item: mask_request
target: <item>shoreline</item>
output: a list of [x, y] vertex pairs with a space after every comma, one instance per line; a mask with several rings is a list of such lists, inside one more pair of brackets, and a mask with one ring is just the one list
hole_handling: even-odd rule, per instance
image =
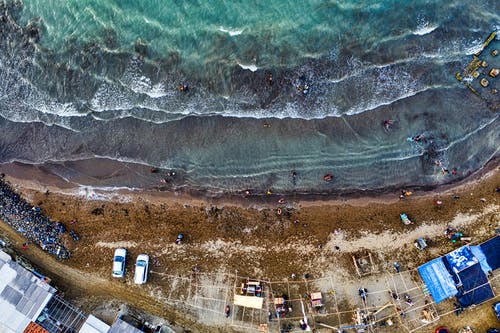
[[[0, 171], [14, 188], [20, 188], [24, 190], [31, 190], [42, 193], [47, 191], [67, 196], [80, 197], [95, 201], [126, 202], [140, 200], [155, 202], [168, 201], [183, 205], [202, 206], [208, 205], [221, 207], [230, 206], [258, 209], [281, 207], [286, 208], [311, 207], [329, 205], [339, 205], [366, 206], [373, 203], [394, 203], [400, 200], [399, 196], [402, 189], [412, 191], [412, 198], [423, 198], [444, 195], [476, 184], [480, 181], [491, 176], [500, 169], [500, 157], [495, 157], [482, 167], [466, 177], [443, 184], [424, 186], [406, 186], [398, 188], [393, 187], [377, 190], [344, 191], [319, 193], [289, 192], [275, 192], [268, 196], [263, 188], [258, 194], [245, 195], [244, 191], [230, 192], [211, 194], [207, 191], [181, 188], [173, 189], [163, 189], [159, 186], [151, 188], [141, 188], [133, 189], [125, 187], [83, 185], [68, 181], [48, 170], [42, 165], [31, 165], [17, 162], [0, 164]], [[283, 204], [277, 201], [282, 198], [286, 201]]]
[[[68, 298], [92, 310], [106, 299], [119, 299], [131, 306], [192, 328], [200, 327], [199, 332], [208, 331], [200, 325], [215, 325], [204, 316], [191, 313], [188, 306], [181, 308], [164, 303], [165, 297], [177, 292], [171, 279], [178, 278], [180, 287], [197, 267], [204, 278], [237, 271], [238, 277], [251, 276], [273, 281], [287, 281], [291, 274], [302, 276], [309, 274], [318, 281], [329, 276], [344, 301], [342, 311], [352, 311], [359, 295], [349, 293], [359, 285], [352, 259], [370, 254], [375, 258], [376, 274], [384, 272], [396, 260], [402, 264], [405, 270], [413, 270], [423, 263], [456, 248], [442, 233], [448, 226], [456, 227], [476, 243], [491, 237], [500, 226], [499, 211], [500, 198], [494, 189], [500, 185], [500, 170], [496, 163], [490, 163], [465, 181], [431, 191], [418, 192], [406, 200], [398, 200], [399, 192], [369, 197], [289, 202], [293, 207], [280, 216], [276, 215], [277, 195], [260, 204], [255, 200], [234, 197], [222, 198], [218, 201], [197, 199], [184, 194], [162, 192], [120, 191], [115, 196], [92, 200], [90, 189], [86, 194], [90, 195], [88, 200], [69, 186], [59, 192], [57, 188], [7, 175], [6, 179], [29, 202], [40, 207], [43, 214], [68, 225], [72, 219], [78, 222], [70, 225], [82, 238], [77, 242], [65, 236], [65, 243], [73, 255], [66, 261], [52, 265], [57, 260], [43, 253], [38, 256], [39, 263], [67, 293]], [[163, 292], [155, 296], [144, 294], [142, 289], [133, 288], [131, 273], [122, 284], [111, 279], [109, 272], [110, 259], [115, 247], [126, 247], [131, 258], [141, 253], [149, 253], [154, 260], [149, 283]], [[93, 277], [97, 279], [99, 287], [82, 283], [83, 289], [65, 276], [68, 272], [76, 276]], [[429, 237], [431, 245], [427, 251], [422, 251], [411, 245], [419, 237]], [[15, 235], [16, 246], [20, 249], [22, 236], [6, 224], [1, 229]], [[403, 212], [416, 219], [414, 225], [403, 225], [398, 214]], [[180, 246], [173, 242], [180, 232], [186, 236], [186, 243]], [[34, 246], [24, 252], [28, 257], [42, 250]], [[204, 280], [210, 284], [220, 285], [220, 280]], [[41, 180], [56, 180], [48, 176], [40, 173]], [[433, 203], [438, 198], [444, 202], [440, 208]], [[89, 300], [89, 295], [97, 295], [101, 300]], [[102, 209], [102, 214], [93, 213], [96, 208]], [[332, 288], [319, 283], [318, 288]], [[451, 194], [462, 197], [456, 201]], [[44, 193], [49, 188], [49, 196]]]

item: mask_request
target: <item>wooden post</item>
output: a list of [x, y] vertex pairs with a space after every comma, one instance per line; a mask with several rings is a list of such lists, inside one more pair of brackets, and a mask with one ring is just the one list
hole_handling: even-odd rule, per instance
[[357, 272], [359, 276], [360, 277], [361, 277], [361, 273], [359, 269], [357, 264], [356, 259], [354, 256], [352, 256], [355, 267]]
[[375, 271], [374, 267], [375, 268], [372, 258], [371, 253], [367, 254], [369, 255], [369, 257], [371, 265], [371, 271], [374, 272], [375, 272]]

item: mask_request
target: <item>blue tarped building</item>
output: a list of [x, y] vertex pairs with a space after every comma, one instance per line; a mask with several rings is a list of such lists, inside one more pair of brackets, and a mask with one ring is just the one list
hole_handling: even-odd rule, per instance
[[423, 265], [418, 268], [419, 273], [433, 298], [437, 304], [448, 298], [456, 296], [461, 306], [465, 307], [475, 304], [479, 304], [495, 296], [487, 277], [490, 272], [500, 267], [500, 235], [499, 235], [477, 246], [463, 246], [451, 252], [444, 256], [433, 260]]

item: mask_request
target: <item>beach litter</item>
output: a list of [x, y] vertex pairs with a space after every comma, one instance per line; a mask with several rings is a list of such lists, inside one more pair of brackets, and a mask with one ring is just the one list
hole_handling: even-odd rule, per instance
[[406, 215], [408, 214], [403, 213], [399, 215], [401, 216], [400, 217], [404, 225], [409, 225], [415, 223]]
[[417, 249], [423, 250], [427, 248], [428, 247], [427, 240], [425, 238], [421, 237], [416, 240], [414, 244]]

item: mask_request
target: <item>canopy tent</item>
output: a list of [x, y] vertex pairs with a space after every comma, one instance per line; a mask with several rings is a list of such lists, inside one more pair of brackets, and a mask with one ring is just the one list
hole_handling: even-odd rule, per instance
[[483, 252], [489, 265], [492, 271], [493, 270], [500, 268], [500, 255], [497, 254], [500, 253], [500, 235], [497, 236], [481, 244], [480, 245], [481, 249]]
[[451, 275], [445, 267], [442, 256], [423, 265], [418, 268], [419, 273], [427, 287], [435, 302], [438, 303], [450, 297], [455, 296], [458, 292], [454, 281]]
[[458, 273], [463, 270], [468, 268], [478, 263], [478, 259], [474, 256], [468, 246], [463, 246], [451, 252], [445, 256], [447, 261], [448, 261], [449, 265], [453, 272]]
[[465, 307], [475, 304], [479, 304], [494, 297], [492, 288], [488, 280], [487, 275], [493, 270], [500, 268], [500, 236], [497, 236], [477, 246], [463, 246], [453, 251], [442, 257], [433, 260], [419, 267], [418, 270], [423, 280], [436, 303], [439, 303], [445, 299], [456, 295], [461, 305]]
[[479, 263], [466, 268], [457, 274], [461, 282], [460, 292], [457, 296], [459, 302], [462, 307], [467, 307], [473, 304], [479, 304], [494, 297], [493, 291], [486, 276]]
[[234, 298], [234, 304], [250, 308], [261, 309], [262, 309], [263, 303], [263, 299], [262, 297], [252, 296], [248, 296], [236, 295], [235, 293]]

